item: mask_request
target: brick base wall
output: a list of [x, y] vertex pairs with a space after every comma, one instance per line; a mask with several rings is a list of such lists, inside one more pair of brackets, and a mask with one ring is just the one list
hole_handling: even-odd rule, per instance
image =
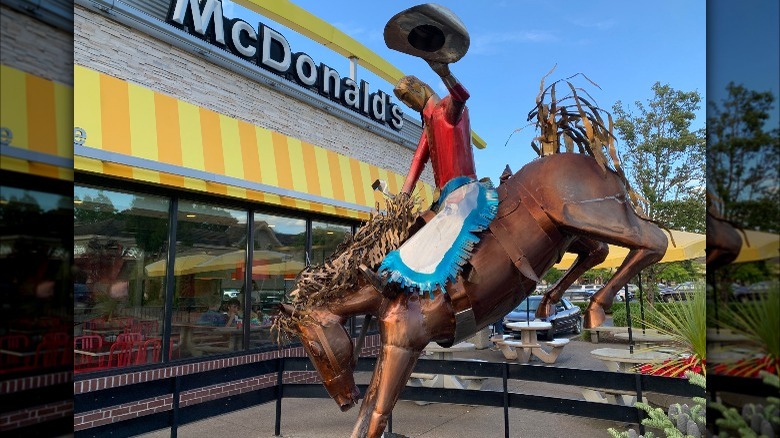
[[[73, 400], [65, 400], [59, 402], [41, 405], [14, 411], [0, 412], [0, 432], [5, 432], [15, 429], [55, 420], [60, 418], [72, 416], [73, 412]], [[0, 381], [0, 393], [9, 394], [71, 382], [73, 378], [72, 372], [59, 372]]]
[[[120, 375], [90, 379], [74, 382], [74, 394], [78, 394], [125, 385], [208, 371], [233, 366], [275, 359], [281, 357], [307, 357], [302, 347], [277, 350], [224, 359], [206, 360], [195, 364], [175, 365], [165, 368], [149, 371], [132, 372]], [[165, 411], [172, 409], [172, 394], [154, 398], [77, 414], [74, 418], [74, 430], [82, 430], [128, 419]], [[235, 381], [224, 384], [210, 386], [182, 392], [179, 403], [183, 407], [277, 385], [277, 374], [273, 373]], [[321, 380], [316, 372], [297, 372], [283, 372], [283, 383], [317, 383]], [[366, 336], [361, 356], [374, 357], [378, 355], [381, 347], [379, 335]]]

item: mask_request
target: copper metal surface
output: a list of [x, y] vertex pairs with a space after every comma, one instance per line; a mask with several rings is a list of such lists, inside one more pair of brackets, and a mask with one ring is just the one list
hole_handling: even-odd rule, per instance
[[408, 9], [397, 14], [389, 20], [384, 29], [384, 36], [387, 47], [392, 49], [428, 60], [445, 63], [453, 63], [465, 56], [470, 44], [470, 39], [464, 24], [452, 11], [440, 5], [430, 4], [423, 4]]
[[[592, 157], [579, 154], [562, 153], [535, 160], [505, 181], [498, 216], [507, 234], [499, 238], [490, 230], [483, 232], [468, 265], [455, 284], [448, 284], [446, 288], [452, 296], [435, 291], [434, 299], [401, 293], [389, 300], [361, 278], [354, 291], [319, 308], [309, 309], [315, 322], [300, 325], [296, 330], [330, 394], [343, 409], [349, 407], [354, 399], [354, 382], [351, 378], [353, 358], [352, 343], [343, 329], [336, 329], [335, 325], [354, 315], [371, 314], [377, 317], [383, 347], [371, 383], [363, 403], [352, 437], [379, 437], [384, 429], [388, 417], [422, 350], [431, 340], [446, 345], [452, 343], [456, 335], [456, 309], [451, 298], [464, 297], [471, 306], [475, 331], [491, 324], [507, 313], [534, 290], [536, 282], [523, 275], [514, 259], [518, 253], [536, 275], [541, 277], [567, 250], [579, 254], [577, 261], [547, 293], [546, 300], [553, 303], [587, 266], [592, 266], [604, 259], [604, 242], [631, 248], [624, 263], [602, 289], [595, 294], [585, 314], [585, 327], [595, 327], [603, 321], [605, 307], [610, 306], [616, 292], [643, 268], [659, 260], [665, 252], [667, 241], [665, 234], [655, 225], [638, 217], [626, 199], [625, 189], [618, 176], [610, 172], [606, 174]], [[530, 210], [538, 208], [555, 227], [549, 231]], [[504, 248], [509, 246], [517, 250], [513, 258]], [[321, 323], [322, 331], [314, 328]]]

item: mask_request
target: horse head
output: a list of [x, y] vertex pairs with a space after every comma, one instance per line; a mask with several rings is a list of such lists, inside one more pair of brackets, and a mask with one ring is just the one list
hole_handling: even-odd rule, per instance
[[329, 394], [337, 403], [342, 411], [346, 411], [356, 404], [361, 394], [354, 381], [353, 340], [344, 327], [342, 318], [324, 309], [312, 309], [302, 317], [294, 317], [296, 310], [290, 305], [282, 304], [279, 317], [287, 320], [286, 326], [299, 338], [305, 350], [320, 376]]

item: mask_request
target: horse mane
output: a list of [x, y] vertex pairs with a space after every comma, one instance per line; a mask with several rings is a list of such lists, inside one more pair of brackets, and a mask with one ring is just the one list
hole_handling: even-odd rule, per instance
[[[622, 168], [615, 144], [616, 138], [613, 133], [614, 122], [610, 113], [596, 105], [595, 101], [584, 88], [574, 86], [570, 79], [580, 76], [599, 89], [598, 85], [580, 72], [564, 79], [556, 80], [545, 88], [545, 80], [558, 66], [554, 66], [549, 72], [542, 77], [534, 108], [529, 111], [527, 119], [541, 133], [531, 141], [531, 146], [540, 158], [561, 152], [561, 144], [565, 147], [565, 152], [574, 153], [576, 148], [579, 153], [589, 155], [595, 159], [605, 173], [610, 170], [620, 178], [628, 194], [633, 208], [640, 217], [648, 220], [643, 205], [647, 205], [647, 200], [633, 190]], [[556, 85], [561, 83], [567, 85], [570, 92], [559, 98], [556, 97]], [[524, 129], [519, 127], [513, 134]], [[549, 104], [545, 101], [549, 95]]]
[[320, 306], [335, 298], [340, 297], [353, 289], [362, 275], [359, 271], [360, 264], [376, 269], [388, 253], [398, 248], [408, 238], [409, 230], [416, 218], [419, 207], [417, 198], [404, 194], [387, 199], [385, 212], [374, 211], [366, 222], [362, 224], [355, 234], [346, 238], [322, 264], [309, 266], [300, 273], [297, 279], [296, 290], [291, 293], [292, 305], [299, 310], [313, 306]]

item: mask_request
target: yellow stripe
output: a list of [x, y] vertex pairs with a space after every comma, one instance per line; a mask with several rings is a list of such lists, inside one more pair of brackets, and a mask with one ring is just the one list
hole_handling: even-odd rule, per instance
[[85, 157], [78, 155], [74, 155], [74, 168], [80, 171], [91, 173], [100, 174], [104, 174], [104, 166], [100, 160]]
[[293, 186], [292, 185], [293, 190], [304, 193], [308, 193], [308, 186], [306, 172], [303, 162], [304, 158], [301, 142], [300, 140], [292, 137], [287, 137], [287, 146], [290, 162], [290, 168]]
[[339, 155], [331, 151], [327, 151], [329, 173], [333, 191], [333, 198], [339, 200], [344, 200], [344, 191], [343, 182], [341, 178], [340, 172]]
[[279, 185], [276, 166], [276, 159], [272, 131], [256, 126], [255, 130], [257, 141], [257, 147], [259, 155], [260, 172], [261, 182], [268, 185], [277, 186]]
[[239, 133], [238, 120], [219, 114], [219, 123], [221, 131], [221, 140], [225, 175], [238, 178], [244, 179], [244, 171], [242, 161], [242, 154], [241, 141]]
[[10, 145], [19, 148], [28, 149], [27, 103], [26, 94], [26, 74], [16, 69], [8, 67], [4, 65], [0, 65], [0, 95], [2, 95], [2, 99], [0, 99], [0, 126], [10, 129], [12, 134]]
[[[370, 180], [373, 182], [380, 178], [379, 169], [378, 167], [369, 165]], [[381, 209], [383, 204], [383, 195], [376, 189], [373, 193], [373, 205], [376, 209], [376, 204], [379, 203]]]
[[18, 159], [11, 157], [3, 156], [0, 162], [0, 169], [26, 174], [30, 174], [29, 161]]
[[161, 183], [161, 179], [160, 172], [155, 171], [151, 170], [134, 167], [132, 168], [133, 174], [133, 179], [150, 183], [159, 184]]
[[80, 66], [74, 66], [74, 89], [79, 91], [74, 96], [74, 125], [84, 130], [86, 135], [85, 146], [102, 149], [102, 121], [101, 104], [100, 73]]
[[156, 120], [154, 92], [146, 88], [131, 84], [128, 84], [129, 117], [130, 143], [133, 156], [158, 161], [157, 125]]
[[316, 166], [316, 171], [319, 182], [320, 191], [322, 196], [332, 199], [334, 199], [333, 187], [329, 167], [327, 150], [315, 146], [314, 151]]
[[366, 183], [363, 179], [360, 170], [359, 161], [353, 158], [348, 158], [351, 171], [352, 187], [355, 198], [355, 203], [362, 205], [366, 205], [366, 201], [365, 194], [362, 187], [366, 185]]
[[[56, 127], [57, 155], [61, 157], [72, 159], [73, 155], [74, 138], [73, 131], [74, 97], [73, 88], [54, 82], [55, 111]], [[72, 169], [68, 169], [68, 173], [72, 175]]]
[[374, 191], [371, 185], [374, 181], [371, 177], [369, 165], [364, 162], [359, 162], [359, 164], [361, 179], [363, 182], [362, 188], [364, 192], [364, 205], [371, 207], [372, 209], [375, 208]]
[[351, 203], [355, 203], [355, 197], [354, 184], [352, 176], [352, 172], [348, 157], [338, 154], [339, 164], [341, 174], [339, 176], [342, 182], [344, 191], [344, 196], [343, 200]]
[[199, 108], [184, 101], [178, 100], [178, 110], [181, 142], [182, 146], [182, 165], [188, 168], [200, 170], [205, 170], [204, 165], [203, 145], [200, 116]]
[[184, 177], [184, 187], [188, 189], [199, 191], [208, 192], [208, 182], [203, 180], [191, 178], [192, 177]]

